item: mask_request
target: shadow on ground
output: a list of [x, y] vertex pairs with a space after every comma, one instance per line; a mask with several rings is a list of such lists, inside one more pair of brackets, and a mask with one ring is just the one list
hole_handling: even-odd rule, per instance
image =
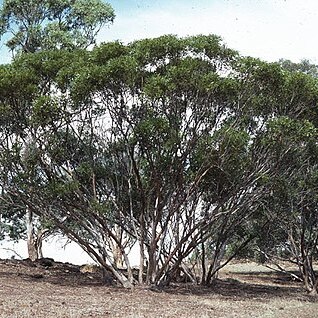
[[[203, 286], [186, 283], [171, 284], [170, 286], [161, 289], [157, 288], [149, 288], [151, 291], [160, 293], [184, 295], [218, 295], [225, 299], [239, 300], [252, 299], [271, 299], [279, 297], [294, 299], [303, 301], [318, 302], [317, 298], [307, 295], [303, 288], [301, 283], [293, 280], [287, 274], [264, 271], [257, 272], [230, 272], [226, 278], [215, 280], [211, 286]], [[55, 285], [71, 287], [96, 286], [113, 286], [114, 291], [118, 288], [110, 277], [105, 277], [100, 269], [89, 272], [82, 272], [81, 266], [66, 263], [54, 262], [32, 262], [29, 260], [0, 260], [0, 281], [8, 280], [15, 281], [18, 285], [18, 279], [22, 282], [43, 283], [43, 282]]]
[[219, 295], [225, 298], [229, 298], [233, 300], [254, 299], [269, 299], [282, 297], [286, 298], [295, 299], [303, 301], [318, 302], [317, 298], [307, 294], [302, 286], [302, 283], [294, 280], [287, 274], [270, 272], [266, 271], [267, 272], [240, 272], [232, 273], [230, 278], [216, 279], [211, 286], [201, 286], [190, 284], [176, 284], [157, 291], [163, 291], [168, 293], [177, 294], [206, 295], [214, 294]]

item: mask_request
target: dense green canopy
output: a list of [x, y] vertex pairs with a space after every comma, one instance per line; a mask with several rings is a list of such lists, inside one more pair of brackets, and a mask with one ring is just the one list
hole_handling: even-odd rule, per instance
[[[256, 59], [243, 57], [223, 44], [220, 38], [213, 35], [182, 38], [168, 35], [159, 38], [137, 41], [127, 45], [116, 42], [103, 44], [90, 51], [48, 51], [25, 55], [11, 64], [0, 67], [0, 137], [2, 200], [1, 211], [3, 215], [15, 209], [27, 209], [52, 222], [64, 233], [77, 242], [101, 265], [112, 272], [123, 285], [130, 286], [135, 283], [166, 284], [182, 273], [195, 282], [198, 274], [187, 268], [191, 260], [202, 266], [200, 282], [210, 284], [223, 265], [253, 242], [262, 253], [278, 255], [282, 248], [287, 252], [292, 239], [295, 246], [299, 243], [305, 259], [316, 256], [317, 195], [316, 188], [317, 164], [317, 79], [297, 70], [290, 70], [277, 63], [266, 63]], [[132, 246], [139, 246], [140, 262], [139, 277], [134, 277], [127, 253]], [[309, 291], [316, 288], [315, 275], [304, 271]], [[291, 235], [303, 231], [302, 239]], [[124, 264], [127, 274], [118, 269]], [[315, 247], [305, 252], [307, 246]]]
[[8, 48], [15, 52], [33, 53], [40, 50], [85, 48], [96, 42], [96, 35], [101, 27], [113, 22], [115, 15], [111, 6], [101, 0], [4, 0], [2, 8], [0, 10], [0, 40], [3, 35], [7, 34], [11, 35], [7, 43]]

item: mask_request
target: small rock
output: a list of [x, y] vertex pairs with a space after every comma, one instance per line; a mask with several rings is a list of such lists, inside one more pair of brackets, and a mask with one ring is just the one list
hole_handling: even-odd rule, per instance
[[53, 266], [55, 262], [54, 259], [50, 258], [41, 258], [39, 259], [35, 262], [44, 267], [51, 267]]

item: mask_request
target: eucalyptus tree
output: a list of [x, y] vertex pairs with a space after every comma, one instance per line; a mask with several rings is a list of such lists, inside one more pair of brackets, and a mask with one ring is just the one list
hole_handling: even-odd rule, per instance
[[[264, 82], [250, 80], [255, 97], [250, 94], [246, 95], [257, 107], [257, 118], [262, 127], [262, 144], [272, 162], [275, 173], [271, 175], [265, 174], [260, 181], [269, 190], [263, 198], [263, 205], [257, 218], [248, 225], [246, 233], [254, 233], [257, 241], [257, 249], [268, 263], [274, 264], [278, 270], [288, 272], [281, 264], [282, 260], [290, 262], [298, 267], [298, 274], [289, 273], [295, 278], [303, 282], [305, 289], [313, 294], [317, 293], [317, 279], [313, 264], [317, 256], [317, 186], [316, 182], [317, 168], [317, 106], [318, 88], [315, 74], [308, 74], [299, 66], [295, 64], [293, 69], [289, 70], [285, 65], [282, 69], [277, 65], [273, 67], [270, 76], [268, 65], [266, 73], [255, 67], [257, 78], [261, 72], [266, 82], [270, 84], [267, 89]], [[259, 225], [254, 223], [264, 219], [268, 220], [262, 230]]]
[[[117, 222], [136, 238], [140, 247], [139, 283], [143, 282], [144, 268], [146, 273], [145, 282], [152, 284], [166, 284], [181, 269], [190, 274], [186, 267], [186, 262], [201, 241], [205, 241], [210, 235], [222, 215], [229, 215], [236, 210], [247, 211], [243, 204], [224, 208], [225, 193], [217, 192], [217, 188], [210, 188], [211, 200], [204, 200], [205, 189], [200, 185], [206, 178], [222, 184], [221, 168], [213, 175], [212, 170], [216, 171], [223, 164], [222, 160], [224, 156], [233, 158], [228, 139], [220, 147], [227, 131], [229, 139], [233, 138], [231, 145], [235, 150], [235, 142], [242, 138], [242, 152], [247, 152], [248, 135], [240, 130], [238, 123], [232, 122], [238, 89], [236, 79], [224, 76], [233, 70], [233, 65], [236, 60], [236, 53], [224, 47], [215, 36], [180, 39], [170, 36], [141, 41], [132, 44], [129, 49], [131, 55], [124, 55], [125, 51], [118, 57], [109, 60], [109, 45], [103, 46], [93, 52], [97, 63], [102, 65], [95, 69], [90, 67], [89, 73], [84, 75], [85, 85], [79, 82], [79, 93], [88, 96], [87, 91], [91, 86], [87, 82], [93, 84], [92, 101], [105, 110], [111, 124], [111, 128], [108, 133], [108, 142], [120, 144], [121, 155], [115, 154], [115, 159], [120, 158], [123, 175], [126, 186], [121, 193], [113, 190], [112, 201]], [[249, 172], [245, 171], [245, 182], [256, 182], [253, 176], [248, 180]], [[232, 191], [233, 200], [237, 193]]]
[[109, 24], [113, 22], [115, 15], [111, 6], [101, 0], [32, 0], [28, 1], [20, 0], [4, 0], [0, 13], [0, 39], [4, 34], [12, 35], [7, 42], [7, 45], [12, 52], [34, 53], [41, 50], [86, 48], [95, 43], [97, 34], [101, 27]]
[[[108, 123], [99, 135], [105, 149], [109, 149], [108, 162], [120, 174], [106, 181], [109, 197], [98, 202], [111, 206], [111, 219], [138, 242], [140, 252], [139, 283], [166, 284], [181, 269], [194, 280], [186, 266], [200, 243], [203, 248], [208, 244], [212, 254], [206, 265], [201, 253], [203, 269], [202, 283], [210, 284], [220, 268], [257, 235], [256, 231], [243, 234], [237, 230], [257, 223], [260, 230], [267, 227], [273, 215], [259, 212], [266, 211], [268, 199], [272, 191], [266, 180], [274, 180], [279, 175], [278, 164], [287, 160], [292, 154], [293, 148], [287, 148], [284, 152], [276, 153], [267, 142], [268, 135], [272, 137], [271, 122], [286, 117], [299, 122], [312, 115], [317, 95], [311, 84], [311, 77], [294, 75], [284, 70], [277, 63], [269, 64], [255, 59], [238, 57], [237, 53], [224, 47], [217, 36], [202, 36], [179, 39], [170, 35], [158, 38], [138, 41], [126, 47], [116, 44], [107, 44], [95, 49], [92, 54], [92, 65], [85, 69], [74, 84], [72, 93], [75, 100], [87, 102], [101, 112]], [[224, 263], [220, 263], [223, 248], [235, 239], [237, 244], [233, 253]]]
[[268, 141], [275, 155], [286, 154], [277, 164], [278, 175], [270, 181], [271, 195], [268, 199], [268, 212], [273, 220], [268, 224], [267, 235], [261, 238], [260, 250], [264, 255], [269, 263], [273, 265], [277, 270], [289, 273], [282, 265], [282, 260], [297, 266], [298, 273], [290, 273], [293, 278], [302, 282], [306, 291], [313, 295], [317, 295], [318, 289], [317, 273], [314, 265], [318, 255], [317, 245], [318, 241], [317, 185], [318, 165], [317, 128], [314, 123], [304, 119], [300, 120], [285, 117], [273, 121], [270, 126], [271, 136]]
[[[1, 147], [2, 151], [1, 160], [1, 176], [2, 204], [1, 208], [2, 220], [6, 222], [6, 228], [12, 233], [10, 223], [17, 225], [20, 218], [19, 228], [14, 232], [20, 234], [13, 239], [27, 238], [29, 257], [33, 260], [42, 256], [42, 238], [56, 230], [50, 221], [35, 216], [32, 210], [27, 208], [20, 200], [13, 200], [9, 193], [5, 190], [7, 184], [14, 182], [16, 187], [21, 187], [21, 191], [25, 191], [27, 186], [32, 192], [32, 184], [39, 182], [34, 162], [36, 155], [40, 150], [41, 146], [38, 142], [49, 131], [54, 134], [57, 125], [62, 125], [62, 106], [66, 108], [62, 94], [58, 95], [58, 88], [53, 86], [54, 75], [63, 64], [70, 63], [66, 52], [54, 52], [50, 54], [45, 52], [40, 55], [26, 55], [11, 65], [5, 65], [1, 67], [1, 114]], [[32, 182], [22, 182], [27, 176]]]
[[[1, 181], [3, 192], [1, 196], [1, 215], [7, 215], [7, 211], [27, 210], [44, 220], [51, 221], [66, 234], [77, 241], [106, 268], [110, 268], [102, 256], [105, 248], [103, 244], [96, 247], [102, 248], [99, 254], [92, 248], [97, 244], [88, 244], [94, 239], [95, 225], [90, 227], [90, 232], [74, 218], [70, 219], [68, 215], [79, 205], [83, 214], [89, 215], [89, 208], [86, 201], [87, 197], [92, 201], [94, 196], [91, 186], [95, 181], [90, 181], [91, 173], [95, 168], [93, 159], [96, 151], [94, 147], [91, 131], [92, 109], [81, 103], [75, 104], [69, 97], [69, 86], [68, 81], [72, 79], [87, 56], [86, 51], [71, 52], [61, 51], [42, 52], [23, 56], [10, 65], [2, 66], [1, 73], [3, 80], [0, 85], [1, 97]], [[73, 193], [79, 183], [84, 193], [80, 200]], [[53, 214], [45, 213], [48, 208]], [[79, 188], [75, 193], [81, 193]]]
[[[273, 188], [272, 183], [281, 175], [280, 164], [286, 166], [294, 148], [290, 147], [279, 153], [270, 141], [276, 137], [272, 124], [286, 117], [299, 122], [311, 113], [316, 94], [311, 85], [300, 88], [301, 78], [295, 78], [277, 64], [270, 64], [254, 59], [240, 57], [236, 52], [225, 47], [218, 37], [212, 35], [183, 38], [168, 36], [137, 41], [125, 46], [118, 42], [104, 44], [89, 51], [68, 52], [56, 51], [28, 55], [2, 69], [1, 103], [5, 119], [1, 123], [3, 172], [2, 176], [5, 192], [11, 200], [52, 222], [64, 233], [77, 242], [104, 268], [111, 271], [121, 284], [130, 288], [133, 284], [167, 285], [181, 270], [192, 280], [197, 281], [188, 265], [195, 255], [199, 256], [202, 266], [202, 283], [210, 284], [221, 267], [257, 235], [247, 230], [255, 224], [261, 229], [267, 227], [272, 214], [266, 213]], [[139, 276], [134, 276], [128, 253], [133, 244], [139, 247]], [[232, 254], [222, 263], [223, 250], [233, 241], [237, 244]], [[119, 269], [116, 255], [119, 250], [127, 272]], [[283, 134], [279, 137], [287, 143], [288, 138]], [[291, 166], [289, 171], [294, 172], [297, 167]], [[26, 139], [32, 135], [32, 143]]]
[[[222, 113], [210, 108], [211, 104], [226, 109], [232, 97], [223, 102], [223, 96], [227, 96], [228, 81], [222, 74], [230, 69], [236, 53], [224, 47], [216, 36], [182, 39], [169, 36], [162, 38], [137, 42], [126, 47], [118, 43], [107, 44], [95, 49], [91, 54], [88, 64], [77, 67], [66, 59], [58, 63], [47, 57], [47, 53], [29, 57], [15, 62], [16, 67], [22, 66], [40, 82], [44, 88], [59, 89], [61, 94], [57, 100], [43, 96], [48, 92], [39, 91], [31, 97], [24, 120], [30, 125], [23, 128], [24, 132], [36, 130], [33, 148], [28, 146], [19, 157], [22, 172], [26, 161], [31, 165], [30, 173], [22, 176], [23, 189], [16, 186], [17, 182], [11, 182], [7, 188], [9, 194], [36, 213], [55, 221], [60, 228], [84, 247], [103, 266], [110, 269], [123, 284], [132, 284], [134, 280], [125, 248], [114, 233], [116, 224], [129, 238], [138, 242], [140, 250], [140, 269], [139, 282], [144, 283], [143, 272], [146, 268], [146, 283], [159, 284], [166, 280], [195, 248], [202, 231], [201, 227], [208, 229], [210, 223], [205, 221], [198, 210], [200, 199], [199, 182], [210, 168], [205, 158], [196, 171], [192, 167], [193, 153], [201, 137], [215, 130], [217, 120], [221, 120]], [[111, 253], [111, 242], [121, 249], [128, 271], [128, 283], [117, 268]], [[43, 83], [47, 71], [55, 84]], [[69, 80], [64, 95], [60, 78]], [[64, 225], [66, 219], [73, 221], [79, 228]], [[73, 112], [60, 112], [62, 105], [66, 105]], [[35, 120], [38, 113], [41, 120]], [[56, 76], [55, 67], [59, 68]]]
[[[15, 56], [27, 53], [32, 53], [45, 50], [54, 50], [58, 49], [71, 50], [78, 48], [86, 48], [95, 43], [97, 34], [100, 28], [113, 22], [115, 15], [113, 9], [109, 4], [99, 0], [74, 0], [42, 1], [34, 0], [30, 1], [12, 0], [4, 0], [0, 12], [0, 39], [9, 36], [7, 45]], [[45, 227], [43, 222], [35, 222], [32, 211], [28, 211], [27, 224], [29, 258], [35, 259], [41, 254], [42, 236], [50, 231]], [[48, 88], [47, 94], [55, 94], [59, 92], [53, 92]], [[38, 83], [43, 88], [43, 81]], [[31, 135], [27, 138], [31, 142]], [[34, 222], [39, 229], [35, 229]], [[48, 77], [44, 83], [49, 81]]]
[[318, 73], [317, 75], [318, 68], [317, 70], [317, 65], [311, 63], [311, 61], [306, 59], [301, 60], [301, 62], [299, 63], [295, 63], [289, 60], [283, 59], [281, 59], [280, 58], [279, 63], [283, 68], [288, 70], [292, 72], [301, 72], [314, 77], [317, 77]]

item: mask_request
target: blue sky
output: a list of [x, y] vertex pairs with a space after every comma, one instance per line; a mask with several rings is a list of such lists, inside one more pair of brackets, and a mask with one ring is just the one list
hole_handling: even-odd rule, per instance
[[[286, 58], [296, 61], [306, 58], [316, 63], [318, 62], [318, 44], [315, 33], [318, 28], [318, 0], [312, 0], [190, 0], [109, 0], [116, 13], [116, 18], [114, 24], [108, 28], [101, 30], [98, 37], [98, 42], [112, 41], [118, 39], [126, 43], [141, 38], [159, 36], [163, 34], [175, 34], [182, 36], [201, 34], [215, 34], [220, 35], [228, 46], [239, 51], [244, 55], [249, 55], [270, 61], [274, 61], [280, 58]], [[2, 40], [0, 47], [0, 63], [8, 61], [9, 57]]]

